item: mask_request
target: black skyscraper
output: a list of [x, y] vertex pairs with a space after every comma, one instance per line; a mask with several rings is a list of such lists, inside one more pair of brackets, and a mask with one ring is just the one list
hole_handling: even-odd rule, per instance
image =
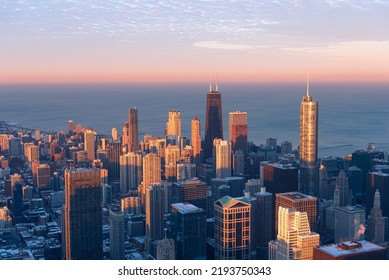
[[214, 91], [212, 90], [212, 86], [210, 86], [210, 89], [207, 94], [206, 111], [205, 135], [204, 152], [204, 159], [212, 157], [213, 153], [213, 141], [215, 138], [219, 138], [223, 139], [223, 132], [222, 113], [222, 109], [221, 94], [218, 90], [218, 86], [216, 84], [216, 90]]

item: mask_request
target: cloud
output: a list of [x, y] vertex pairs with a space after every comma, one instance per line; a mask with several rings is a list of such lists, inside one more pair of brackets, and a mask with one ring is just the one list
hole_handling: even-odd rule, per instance
[[387, 40], [385, 41], [353, 41], [330, 44], [329, 45], [313, 47], [282, 48], [282, 50], [292, 53], [301, 54], [340, 57], [367, 58], [380, 57], [384, 59], [389, 56], [389, 41]]
[[255, 47], [250, 45], [238, 44], [224, 43], [216, 41], [203, 41], [199, 42], [195, 42], [193, 45], [193, 46], [201, 48], [217, 49], [224, 50], [253, 50], [257, 48]]

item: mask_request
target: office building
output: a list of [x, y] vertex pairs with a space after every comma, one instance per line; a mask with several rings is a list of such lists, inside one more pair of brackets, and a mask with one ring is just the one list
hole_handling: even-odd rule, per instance
[[74, 129], [75, 129], [73, 120], [69, 120], [68, 123], [68, 134], [69, 136], [73, 135]]
[[142, 181], [142, 157], [141, 153], [131, 152], [120, 156], [120, 193], [126, 193], [130, 190], [136, 190]]
[[388, 217], [389, 215], [389, 203], [384, 203], [389, 200], [389, 174], [381, 172], [368, 172], [368, 182], [366, 194], [367, 202], [367, 208], [366, 206], [367, 213], [369, 216], [374, 203], [374, 198], [376, 190], [379, 190], [381, 200], [381, 204], [382, 212], [383, 216]]
[[243, 151], [244, 157], [245, 158], [247, 154], [248, 145], [247, 140], [248, 136], [247, 121], [247, 112], [243, 112], [237, 111], [235, 112], [230, 112], [229, 115], [229, 140], [231, 144], [231, 150], [234, 152], [238, 150], [239, 150]]
[[63, 233], [65, 237], [65, 241], [66, 259], [71, 260], [93, 260], [102, 259], [103, 255], [102, 239], [102, 220], [101, 197], [101, 186], [100, 171], [97, 169], [66, 169], [64, 174], [65, 178], [65, 194], [64, 217], [64, 224]]
[[290, 192], [284, 193], [276, 194], [275, 216], [276, 220], [275, 223], [276, 235], [278, 231], [278, 210], [280, 206], [286, 208], [293, 208], [297, 210], [295, 211], [305, 212], [307, 213], [309, 224], [312, 231], [316, 231], [317, 215], [317, 198], [298, 192]]
[[6, 207], [8, 206], [4, 206], [0, 207], [0, 232], [13, 229], [12, 228], [12, 218], [9, 209]]
[[320, 235], [311, 231], [307, 212], [302, 212], [298, 211], [294, 208], [285, 208], [280, 206], [278, 210], [278, 229], [277, 240], [269, 243], [269, 259], [280, 260], [313, 260], [313, 248], [320, 245]]
[[109, 215], [110, 237], [110, 260], [125, 260], [125, 250], [124, 246], [125, 244], [125, 240], [124, 213], [119, 210], [121, 209], [117, 209], [109, 208]]
[[108, 155], [108, 171], [109, 181], [115, 181], [120, 179], [120, 156], [122, 153], [121, 143], [119, 142], [111, 142], [113, 143], [109, 143], [107, 157]]
[[388, 222], [388, 217], [383, 217], [382, 213], [381, 204], [381, 200], [378, 188], [375, 193], [374, 202], [373, 208], [372, 208], [368, 217], [367, 223], [366, 240], [367, 240], [379, 245], [386, 245], [385, 238], [385, 233], [387, 232]]
[[339, 242], [353, 240], [363, 240], [365, 231], [365, 218], [366, 212], [362, 207], [356, 206], [345, 206], [341, 207], [336, 207], [334, 215], [334, 241]]
[[95, 160], [95, 134], [96, 134], [93, 130], [87, 129], [86, 129], [84, 133], [84, 149], [87, 153], [87, 158], [90, 162], [91, 161]]
[[263, 175], [264, 173], [263, 180], [264, 186], [269, 192], [274, 193], [278, 193], [293, 192], [298, 191], [298, 169], [290, 164], [271, 163], [267, 163], [263, 165]]
[[253, 205], [257, 208], [256, 211], [257, 213], [255, 221], [256, 225], [255, 226], [257, 230], [257, 242], [256, 246], [257, 254], [257, 259], [268, 259], [268, 244], [274, 237], [274, 219], [273, 200], [272, 193], [266, 191], [266, 188], [262, 187], [260, 191], [261, 192], [257, 192], [252, 196], [256, 198], [256, 203]]
[[176, 258], [180, 260], [195, 260], [206, 259], [206, 231], [204, 230], [206, 227], [206, 211], [189, 203], [176, 203], [171, 205], [171, 221], [172, 235], [176, 245], [177, 250]]
[[234, 198], [226, 196], [215, 202], [214, 206], [215, 226], [214, 228], [215, 240], [214, 256], [216, 260], [245, 260], [250, 259], [250, 239], [251, 235], [250, 228], [250, 221], [251, 205], [249, 201], [246, 197]]
[[148, 153], [143, 159], [143, 169], [142, 171], [143, 175], [143, 179], [142, 183], [144, 187], [146, 187], [152, 184], [159, 184], [161, 180], [161, 158], [157, 156], [157, 155], [153, 153]]
[[128, 112], [128, 125], [129, 123], [128, 132], [128, 151], [131, 152], [137, 152], [139, 149], [139, 139], [138, 132], [139, 134], [138, 127], [138, 109], [136, 108], [130, 108]]
[[318, 102], [313, 100], [309, 93], [309, 84], [307, 81], [307, 89], [306, 96], [304, 96], [300, 106], [300, 187], [299, 191], [308, 195], [318, 197], [318, 167], [317, 163], [318, 149]]
[[172, 203], [188, 203], [192, 204], [197, 207], [206, 210], [206, 189], [207, 187], [205, 183], [201, 181], [197, 178], [188, 179], [173, 183], [172, 187]]
[[234, 176], [241, 176], [245, 174], [245, 158], [244, 153], [242, 150], [238, 150], [233, 153], [232, 165], [233, 175]]
[[216, 85], [216, 90], [212, 90], [212, 85], [210, 85], [210, 88], [207, 94], [206, 108], [205, 129], [205, 138], [203, 150], [204, 150], [204, 160], [213, 157], [213, 142], [215, 138], [223, 139], [223, 132], [222, 109], [222, 105], [221, 94], [218, 89], [218, 85]]
[[165, 191], [162, 185], [158, 184], [150, 184], [145, 187], [145, 213], [146, 217], [145, 238], [145, 246], [147, 251], [150, 252], [152, 251], [151, 243], [155, 240], [163, 239], [164, 233], [164, 211]]
[[175, 248], [175, 244], [174, 240], [165, 236], [165, 238], [161, 240], [157, 241], [156, 250], [156, 255], [155, 259], [158, 260], [174, 260], [176, 259]]

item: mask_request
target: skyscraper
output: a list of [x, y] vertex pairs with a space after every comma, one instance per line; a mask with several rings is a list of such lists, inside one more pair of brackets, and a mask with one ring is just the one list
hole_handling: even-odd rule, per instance
[[184, 202], [192, 204], [199, 208], [206, 209], [206, 193], [207, 185], [203, 182], [196, 178], [187, 179], [182, 181], [176, 182], [172, 184], [172, 199], [173, 203], [182, 203]]
[[87, 260], [102, 259], [103, 250], [102, 245], [103, 238], [102, 233], [102, 220], [101, 197], [101, 185], [100, 170], [96, 169], [66, 169], [64, 174], [65, 178], [65, 195], [64, 218], [64, 228], [63, 230], [65, 237], [66, 254], [66, 259], [71, 260]]
[[247, 140], [248, 136], [247, 123], [247, 112], [243, 112], [237, 111], [235, 112], [230, 112], [229, 115], [229, 140], [231, 144], [231, 150], [234, 152], [238, 150], [242, 150], [244, 154], [245, 158], [247, 154], [247, 145], [248, 147]]
[[197, 167], [200, 163], [201, 159], [201, 142], [200, 125], [200, 121], [196, 116], [192, 119], [191, 124], [191, 138], [193, 150], [193, 154], [194, 162], [196, 165]]
[[126, 193], [130, 190], [136, 190], [142, 180], [142, 154], [138, 153], [131, 152], [120, 156], [120, 193]]
[[136, 108], [130, 108], [128, 112], [128, 121], [129, 125], [128, 132], [128, 151], [131, 152], [135, 152], [139, 150], [138, 127], [138, 109]]
[[95, 158], [95, 133], [93, 130], [87, 129], [84, 133], [84, 149], [87, 153], [87, 159], [91, 161], [93, 161]]
[[118, 139], [118, 133], [117, 128], [112, 128], [111, 134], [112, 138], [113, 141], [117, 141]]
[[261, 187], [261, 191], [254, 194], [256, 199], [255, 207], [257, 207], [257, 211], [258, 215], [255, 220], [258, 234], [256, 248], [257, 246], [257, 255], [258, 259], [267, 259], [268, 255], [268, 242], [274, 238], [274, 221], [273, 198], [272, 193], [266, 192], [266, 188]]
[[146, 250], [151, 251], [151, 245], [152, 241], [162, 239], [164, 236], [164, 208], [165, 192], [163, 186], [159, 184], [151, 184], [146, 186], [145, 201], [146, 206], [145, 209], [146, 218], [145, 239]]
[[269, 243], [270, 246], [269, 259], [282, 260], [313, 260], [313, 248], [320, 245], [320, 235], [311, 231], [307, 213], [298, 211], [294, 208], [289, 208], [279, 207], [278, 211], [278, 229], [277, 240]]
[[225, 196], [214, 203], [215, 216], [215, 259], [222, 260], [243, 260], [250, 259], [250, 238], [251, 234], [250, 229], [250, 219], [251, 205], [248, 199], [244, 197], [234, 198], [227, 196]]
[[74, 124], [73, 120], [69, 120], [68, 123], [68, 133], [69, 135], [73, 135], [74, 128]]
[[223, 140], [221, 141], [215, 141], [215, 158], [216, 178], [223, 178], [230, 177], [231, 175], [231, 161], [230, 146], [228, 142]]
[[120, 176], [120, 155], [122, 154], [121, 143], [119, 142], [113, 142], [108, 144], [108, 172], [109, 180], [111, 181], [115, 180], [119, 180]]
[[169, 111], [168, 120], [168, 121], [166, 124], [166, 135], [173, 135], [179, 137], [181, 137], [181, 118], [180, 111], [178, 110], [173, 109]]
[[175, 239], [177, 250], [177, 259], [185, 260], [202, 259], [206, 259], [206, 211], [189, 203], [176, 203], [171, 205], [171, 220], [173, 239]]
[[161, 158], [157, 156], [157, 155], [153, 153], [148, 153], [143, 159], [143, 179], [142, 183], [144, 187], [146, 187], [152, 184], [159, 184], [161, 180]]
[[307, 91], [300, 105], [300, 187], [299, 191], [312, 196], [318, 196], [318, 167], [317, 163], [318, 139], [318, 102], [312, 100], [312, 96], [309, 95], [309, 82], [307, 82]]
[[121, 209], [115, 209], [109, 208], [109, 215], [110, 237], [110, 256], [111, 260], [123, 260], [125, 256], [125, 252], [124, 248], [125, 242], [124, 217], [124, 213], [119, 210]]
[[222, 111], [222, 107], [221, 94], [218, 89], [218, 85], [216, 85], [216, 90], [212, 90], [212, 85], [210, 85], [210, 88], [207, 94], [206, 109], [205, 139], [204, 146], [204, 160], [213, 156], [213, 142], [215, 138], [223, 138], [223, 132]]
[[317, 213], [317, 198], [310, 196], [297, 192], [289, 192], [285, 193], [276, 194], [276, 206], [275, 211], [276, 211], [275, 215], [276, 221], [275, 220], [276, 233], [277, 235], [278, 225], [278, 210], [280, 206], [287, 208], [294, 208], [298, 211], [307, 213], [311, 231], [316, 231]]
[[385, 232], [387, 231], [386, 227], [388, 226], [388, 218], [382, 216], [381, 202], [379, 190], [377, 189], [375, 193], [374, 202], [373, 208], [372, 208], [370, 213], [371, 213], [368, 218], [367, 225], [366, 239], [376, 244], [380, 245], [384, 245], [385, 243]]
[[365, 231], [365, 216], [366, 212], [362, 207], [356, 206], [344, 206], [335, 208], [334, 219], [335, 220], [334, 227], [334, 241], [337, 242], [347, 241], [354, 240], [363, 240]]

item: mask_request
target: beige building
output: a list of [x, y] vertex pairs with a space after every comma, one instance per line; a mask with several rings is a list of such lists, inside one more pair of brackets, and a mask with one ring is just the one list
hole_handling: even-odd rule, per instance
[[320, 235], [314, 232], [311, 232], [307, 213], [298, 211], [293, 208], [278, 207], [278, 229], [277, 240], [269, 242], [269, 259], [274, 260], [313, 260], [313, 248], [320, 245]]

